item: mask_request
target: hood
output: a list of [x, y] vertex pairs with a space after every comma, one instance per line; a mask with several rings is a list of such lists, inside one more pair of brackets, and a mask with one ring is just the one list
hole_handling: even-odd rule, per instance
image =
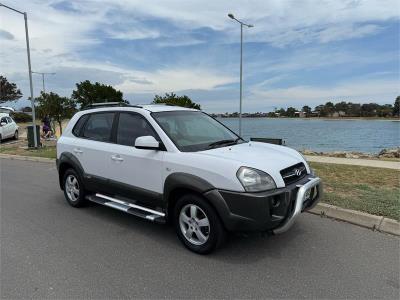
[[267, 173], [273, 177], [278, 187], [283, 187], [284, 183], [280, 173], [281, 170], [301, 162], [305, 164], [308, 173], [310, 172], [308, 165], [302, 156], [295, 150], [284, 146], [280, 146], [266, 143], [256, 142], [250, 142], [226, 147], [224, 147], [198, 152], [198, 154], [216, 157], [231, 160], [237, 163], [239, 167], [244, 166], [258, 169]]

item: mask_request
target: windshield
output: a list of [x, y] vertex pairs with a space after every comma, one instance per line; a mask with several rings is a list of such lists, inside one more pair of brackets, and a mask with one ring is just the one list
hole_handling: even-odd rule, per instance
[[242, 142], [244, 141], [241, 138], [217, 121], [203, 112], [191, 111], [169, 111], [167, 112], [162, 112], [152, 113], [152, 115], [165, 132], [175, 144], [180, 151], [187, 152], [200, 151], [214, 148], [227, 146]]

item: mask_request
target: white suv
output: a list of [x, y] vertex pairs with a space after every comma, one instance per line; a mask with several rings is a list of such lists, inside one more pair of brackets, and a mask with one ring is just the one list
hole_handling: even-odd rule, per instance
[[286, 231], [301, 212], [314, 206], [320, 198], [322, 191], [320, 179], [314, 176], [306, 161], [297, 151], [287, 147], [257, 142], [247, 142], [222, 124], [205, 113], [197, 110], [164, 105], [124, 106], [109, 104], [102, 106], [96, 105], [77, 113], [71, 120], [57, 144], [57, 163], [60, 185], [69, 204], [75, 207], [82, 206], [87, 200], [111, 207], [155, 222], [164, 223], [168, 221], [174, 224], [179, 238], [187, 248], [198, 253], [210, 253], [224, 240], [227, 231], [265, 231], [276, 233]]
[[0, 113], [0, 142], [5, 139], [10, 138], [18, 139], [18, 132], [19, 128], [18, 126], [12, 118], [6, 113]]

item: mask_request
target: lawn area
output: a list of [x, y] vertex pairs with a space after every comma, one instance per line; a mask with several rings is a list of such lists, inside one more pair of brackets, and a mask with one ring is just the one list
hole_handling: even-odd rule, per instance
[[[333, 164], [317, 163], [311, 162], [310, 164], [318, 176], [322, 178], [324, 185], [324, 196], [322, 202], [345, 208], [361, 211], [376, 215], [384, 216], [398, 220], [400, 220], [400, 172], [397, 170], [357, 166]], [[14, 147], [0, 148], [0, 153], [4, 153], [18, 155], [43, 157], [56, 159], [56, 150], [55, 146], [46, 146], [37, 150], [30, 150]]]
[[400, 173], [398, 170], [334, 164], [310, 163], [318, 176], [322, 178], [324, 185], [324, 196], [322, 202], [346, 208], [365, 212], [376, 215], [384, 216], [398, 220], [400, 220]]
[[0, 147], [0, 153], [18, 155], [27, 156], [31, 156], [56, 159], [56, 147], [54, 146], [45, 146], [37, 150], [25, 149], [18, 147]]

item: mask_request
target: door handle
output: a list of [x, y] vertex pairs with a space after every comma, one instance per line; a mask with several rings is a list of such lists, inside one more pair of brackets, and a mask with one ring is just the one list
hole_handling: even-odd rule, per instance
[[118, 155], [112, 155], [111, 158], [112, 160], [117, 161], [123, 161], [124, 159]]
[[73, 152], [77, 154], [80, 154], [84, 152], [78, 148], [74, 148], [76, 149], [73, 149]]

